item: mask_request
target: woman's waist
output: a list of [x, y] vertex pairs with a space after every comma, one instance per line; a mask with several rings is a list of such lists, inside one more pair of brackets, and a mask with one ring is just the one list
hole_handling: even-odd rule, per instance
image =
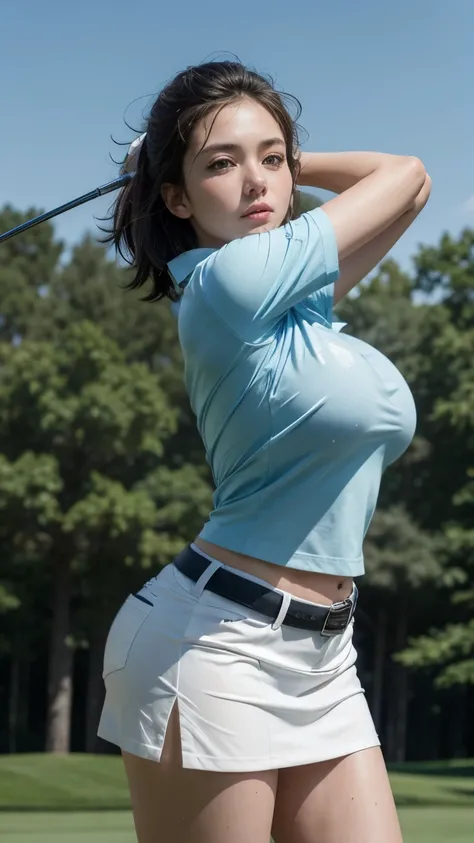
[[215, 544], [197, 536], [193, 544], [207, 555], [220, 561], [224, 564], [242, 571], [267, 582], [273, 587], [286, 591], [298, 598], [320, 604], [327, 605], [344, 600], [352, 594], [353, 588], [353, 579], [349, 577], [302, 570], [286, 567], [231, 550]]

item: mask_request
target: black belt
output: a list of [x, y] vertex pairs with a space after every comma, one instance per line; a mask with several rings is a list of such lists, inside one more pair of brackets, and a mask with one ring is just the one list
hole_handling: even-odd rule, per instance
[[[216, 594], [267, 616], [274, 621], [278, 616], [283, 600], [282, 595], [276, 591], [265, 587], [225, 568], [219, 567], [206, 583], [205, 588]], [[292, 598], [282, 625], [320, 632], [324, 636], [333, 636], [343, 633], [347, 628], [354, 614], [358, 593], [355, 584], [353, 594], [346, 600], [332, 604], [328, 607], [308, 604]], [[196, 582], [209, 566], [210, 561], [188, 546], [175, 559], [173, 564], [187, 577]]]

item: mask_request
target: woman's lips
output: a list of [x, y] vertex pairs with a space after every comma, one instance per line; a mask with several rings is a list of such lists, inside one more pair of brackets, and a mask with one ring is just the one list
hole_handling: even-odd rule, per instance
[[269, 210], [264, 210], [260, 211], [257, 211], [250, 213], [244, 215], [244, 219], [248, 219], [254, 221], [262, 222], [266, 222], [270, 217], [273, 211]]

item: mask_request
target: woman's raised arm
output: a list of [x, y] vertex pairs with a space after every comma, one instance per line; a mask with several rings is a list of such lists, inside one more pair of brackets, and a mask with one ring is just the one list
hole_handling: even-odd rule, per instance
[[327, 189], [340, 194], [320, 207], [329, 218], [334, 228], [340, 262], [348, 257], [382, 233], [414, 206], [417, 198], [425, 183], [427, 175], [423, 163], [416, 157], [392, 155], [372, 152], [347, 152], [343, 153], [302, 153], [299, 184]]

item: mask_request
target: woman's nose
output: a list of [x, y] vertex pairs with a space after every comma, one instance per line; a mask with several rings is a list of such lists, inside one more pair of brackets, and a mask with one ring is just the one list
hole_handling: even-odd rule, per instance
[[245, 192], [247, 196], [264, 195], [267, 190], [267, 186], [265, 178], [260, 174], [256, 172], [248, 174], [246, 179], [245, 186]]

